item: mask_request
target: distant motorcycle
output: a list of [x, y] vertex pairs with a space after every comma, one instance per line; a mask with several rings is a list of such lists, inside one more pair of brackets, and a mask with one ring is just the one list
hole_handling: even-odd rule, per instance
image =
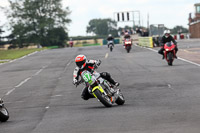
[[132, 40], [130, 38], [126, 38], [124, 41], [124, 45], [126, 50], [127, 50], [127, 53], [129, 53], [131, 49], [132, 45]]
[[108, 49], [109, 47], [111, 52], [112, 52], [114, 45], [114, 44], [113, 40], [109, 40], [111, 41], [108, 41]]
[[5, 106], [4, 105], [3, 101], [0, 97], [0, 122], [6, 122], [9, 118], [9, 113]]
[[168, 65], [172, 66], [173, 65], [173, 61], [174, 61], [176, 55], [175, 50], [176, 45], [174, 43], [168, 42], [165, 44], [164, 45], [164, 56], [166, 60], [168, 63]]
[[72, 41], [70, 41], [69, 44], [69, 45], [72, 49], [74, 42]]
[[[84, 82], [85, 84], [88, 88], [89, 93], [91, 93], [96, 98], [106, 107], [110, 107], [115, 103], [119, 105], [123, 105], [125, 102], [124, 96], [123, 95], [120, 90], [121, 89], [114, 90], [110, 83], [106, 80], [99, 76], [101, 75], [97, 72], [96, 71], [90, 72], [86, 70], [84, 70], [81, 74], [82, 80], [77, 84]], [[96, 66], [95, 68], [97, 68]]]

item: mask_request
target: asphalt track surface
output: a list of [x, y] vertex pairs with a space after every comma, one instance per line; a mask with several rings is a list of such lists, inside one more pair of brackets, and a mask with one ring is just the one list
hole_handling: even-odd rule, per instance
[[[0, 123], [0, 133], [198, 133], [200, 129], [200, 67], [196, 65], [180, 60], [175, 60], [173, 66], [168, 66], [166, 62], [155, 52], [148, 49], [134, 46], [130, 53], [126, 53], [121, 44], [114, 47], [113, 52], [109, 52], [106, 46], [101, 46], [77, 48], [68, 48], [62, 49], [46, 50], [13, 62], [0, 65], [0, 97], [3, 97], [6, 105], [10, 113], [10, 118], [8, 122], [4, 123]], [[72, 83], [72, 74], [75, 66], [74, 59], [78, 54], [85, 54], [90, 59], [101, 59], [102, 63], [98, 70], [100, 72], [106, 71], [110, 73], [114, 79], [121, 83], [120, 87], [125, 97], [126, 101], [125, 105], [121, 106], [116, 105], [111, 108], [106, 108], [99, 102], [95, 99], [91, 99], [87, 101], [82, 100], [80, 96], [83, 86], [82, 84], [76, 88]]]

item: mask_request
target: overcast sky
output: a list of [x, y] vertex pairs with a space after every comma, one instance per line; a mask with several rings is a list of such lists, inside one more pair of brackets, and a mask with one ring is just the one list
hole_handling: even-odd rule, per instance
[[[64, 7], [69, 6], [69, 7], [72, 12], [70, 16], [69, 16], [72, 21], [72, 22], [68, 27], [70, 36], [83, 35], [87, 35], [86, 32], [86, 27], [91, 19], [100, 18], [110, 18], [114, 19], [114, 12], [129, 11], [135, 11], [139, 10], [141, 14], [141, 25], [145, 26], [146, 28], [147, 24], [147, 14], [149, 14], [149, 18], [150, 24], [163, 24], [167, 27], [172, 28], [177, 25], [181, 25], [185, 27], [188, 27], [188, 17], [190, 12], [194, 13], [194, 4], [196, 3], [200, 3], [200, 1], [198, 0], [63, 0], [63, 3], [62, 1]], [[3, 12], [1, 10], [0, 15], [0, 25], [6, 24], [7, 21], [5, 16]], [[8, 0], [0, 0], [0, 5], [5, 7], [9, 5]], [[131, 22], [124, 22], [126, 23], [119, 22], [118, 25], [119, 26], [127, 25], [131, 26], [134, 24]]]

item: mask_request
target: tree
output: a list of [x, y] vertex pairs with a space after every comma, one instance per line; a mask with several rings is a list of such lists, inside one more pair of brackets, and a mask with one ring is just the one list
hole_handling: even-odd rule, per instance
[[117, 36], [117, 22], [112, 20], [108, 18], [109, 19], [93, 19], [89, 21], [89, 25], [87, 27], [87, 33], [93, 33], [97, 35], [105, 35], [112, 34], [113, 36]]
[[188, 29], [182, 26], [175, 26], [172, 30], [171, 28], [171, 33], [174, 34], [176, 34], [180, 32], [183, 33], [188, 33]]
[[65, 43], [65, 42], [68, 38], [68, 34], [67, 33], [62, 27], [57, 27], [59, 28], [55, 28], [49, 31], [47, 36], [48, 38], [46, 39], [47, 41], [46, 45], [47, 44], [52, 46], [55, 45], [60, 47], [64, 47]]
[[[14, 41], [20, 45], [20, 46], [24, 44], [25, 43], [38, 43], [42, 45], [49, 45], [45, 43], [47, 43], [50, 41], [48, 37], [51, 34], [48, 32], [52, 32], [55, 28], [55, 30], [61, 29], [59, 30], [67, 30], [66, 24], [70, 23], [72, 21], [67, 17], [70, 13], [69, 8], [62, 9], [61, 0], [18, 0], [12, 1], [14, 0], [9, 0], [11, 9], [9, 13], [8, 14], [8, 18], [10, 18], [10, 23], [12, 27], [12, 34], [16, 37], [14, 37], [16, 41]], [[51, 35], [52, 39], [56, 38], [56, 36], [52, 36], [52, 33]]]

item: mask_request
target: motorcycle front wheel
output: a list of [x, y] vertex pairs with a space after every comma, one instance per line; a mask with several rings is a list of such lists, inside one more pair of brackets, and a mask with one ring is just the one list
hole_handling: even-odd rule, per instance
[[131, 48], [132, 47], [128, 45], [127, 48], [127, 53], [129, 53]]
[[167, 56], [168, 56], [168, 65], [171, 66], [173, 65], [173, 55], [170, 51]]
[[4, 107], [0, 107], [0, 121], [2, 122], [6, 122], [9, 118], [9, 114], [8, 110]]
[[97, 89], [92, 93], [94, 93], [101, 103], [106, 107], [112, 107], [112, 103], [110, 98], [102, 93]]
[[120, 92], [119, 92], [117, 100], [114, 102], [119, 105], [123, 105], [125, 102], [125, 100], [123, 94]]

